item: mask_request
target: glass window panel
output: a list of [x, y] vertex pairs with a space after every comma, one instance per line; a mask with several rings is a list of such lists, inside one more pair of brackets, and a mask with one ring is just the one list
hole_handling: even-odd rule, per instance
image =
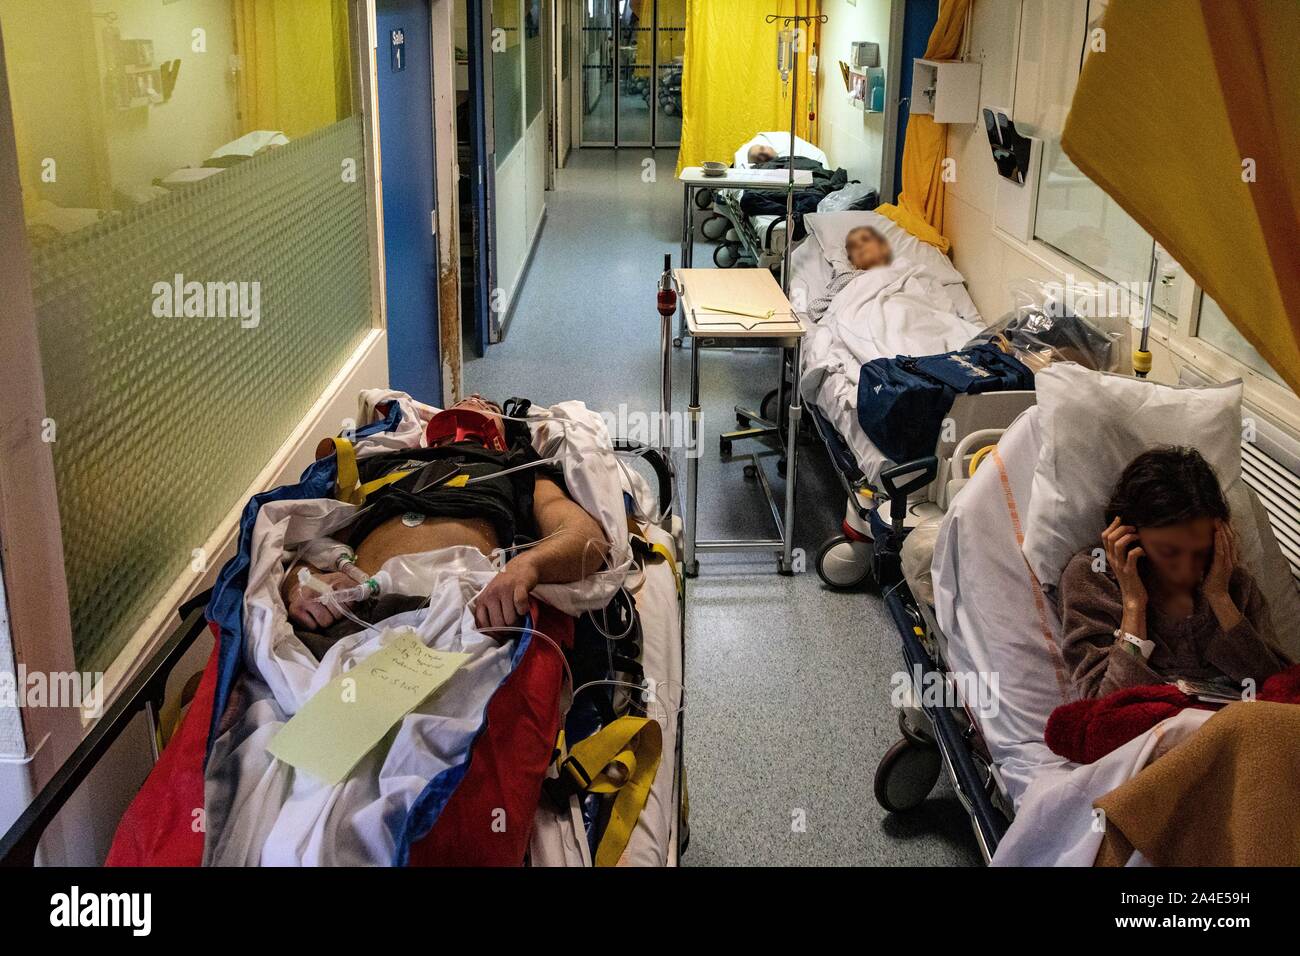
[[1061, 149], [1059, 136], [1044, 139], [1035, 227], [1035, 237], [1087, 268], [1114, 282], [1143, 283], [1147, 280], [1153, 247], [1151, 237], [1099, 187], [1078, 170]]
[[656, 137], [658, 146], [677, 146], [680, 141], [682, 117], [682, 95], [683, 55], [685, 40], [686, 0], [659, 0], [657, 25], [658, 85], [656, 92]]
[[652, 48], [654, 38], [653, 5], [649, 0], [619, 0], [616, 53], [619, 85], [618, 108], [618, 133], [619, 145], [649, 144], [651, 140], [651, 113], [653, 89]]
[[493, 122], [495, 137], [495, 154], [498, 167], [503, 163], [522, 136], [523, 84], [523, 50], [520, 23], [520, 0], [493, 0], [493, 37], [492, 48], [493, 90]]
[[305, 5], [294, 0], [207, 0], [162, 4], [154, 0], [67, 0], [59, 17], [29, 0], [0, 0], [49, 417], [55, 424], [53, 453], [78, 667], [105, 670], [173, 583], [206, 559], [200, 549], [306, 414], [373, 325], [367, 180], [363, 128], [352, 108], [349, 27], [344, 0]]
[[1197, 335], [1228, 355], [1255, 371], [1282, 385], [1282, 379], [1259, 353], [1239, 332], [1216, 302], [1207, 295], [1202, 297]]
[[614, 143], [613, 42], [613, 18], [615, 12], [610, 0], [586, 0], [582, 9], [581, 58], [581, 85], [582, 120], [581, 137], [583, 144], [610, 144]]

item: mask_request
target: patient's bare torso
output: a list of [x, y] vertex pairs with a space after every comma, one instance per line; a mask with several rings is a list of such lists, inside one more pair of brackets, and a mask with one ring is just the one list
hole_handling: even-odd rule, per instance
[[394, 516], [377, 525], [362, 541], [354, 543], [358, 566], [368, 574], [374, 574], [390, 559], [396, 556], [466, 545], [475, 548], [488, 555], [499, 546], [493, 524], [485, 519], [454, 517], [423, 517], [419, 523], [410, 524], [406, 516]]

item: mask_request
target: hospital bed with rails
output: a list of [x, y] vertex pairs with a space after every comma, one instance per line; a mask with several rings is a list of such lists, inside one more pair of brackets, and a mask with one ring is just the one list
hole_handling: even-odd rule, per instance
[[[730, 268], [740, 265], [773, 269], [782, 264], [786, 250], [786, 219], [784, 215], [750, 215], [741, 208], [741, 201], [746, 189], [770, 189], [783, 192], [788, 188], [788, 172], [784, 170], [753, 170], [748, 157], [750, 149], [757, 145], [769, 145], [779, 158], [790, 155], [788, 132], [766, 132], [757, 134], [736, 150], [730, 174], [742, 176], [749, 174], [778, 174], [771, 184], [761, 181], [744, 184], [743, 188], [727, 187], [726, 183], [696, 190], [693, 197], [697, 209], [713, 211], [700, 225], [701, 234], [707, 239], [718, 243], [713, 254], [714, 264], [720, 268]], [[825, 151], [796, 135], [794, 151], [796, 157], [812, 160], [829, 169], [830, 162]], [[807, 170], [796, 170], [796, 190], [812, 185], [812, 174]]]
[[[918, 810], [943, 772], [948, 774], [986, 862], [1009, 865], [1092, 865], [1103, 834], [1094, 825], [1092, 802], [1133, 776], [1166, 749], [1194, 733], [1210, 712], [1186, 709], [1092, 764], [1078, 765], [1050, 751], [1043, 738], [1051, 710], [1070, 699], [1069, 680], [1059, 650], [1060, 624], [1052, 591], [1037, 576], [1025, 535], [1039, 517], [1034, 494], [1073, 496], [1077, 507], [1104, 507], [1095, 491], [1114, 481], [1120, 462], [1155, 444], [1196, 444], [1207, 456], [1208, 429], [1195, 430], [1180, 413], [1178, 391], [1162, 411], [1141, 407], [1149, 419], [1133, 428], [1133, 396], [1097, 407], [1080, 393], [1075, 395], [1076, 416], [1062, 416], [1043, 394], [1043, 379], [1058, 374], [1053, 368], [1039, 375], [1040, 405], [1027, 410], [992, 444], [981, 448], [975, 469], [946, 510], [900, 535], [902, 576], [886, 590], [886, 602], [899, 635], [906, 676], [899, 739], [881, 759], [875, 775], [876, 800], [891, 813]], [[1222, 417], [1220, 461], [1230, 460], [1231, 445], [1241, 448], [1241, 478], [1227, 488], [1241, 559], [1263, 589], [1284, 651], [1300, 660], [1300, 634], [1284, 624], [1300, 614], [1294, 497], [1287, 503], [1284, 490], [1300, 488], [1300, 441], [1264, 421], [1255, 440], [1240, 447], [1240, 403]], [[1079, 457], [1052, 483], [1044, 449], [1049, 437], [1072, 431], [1081, 449], [1100, 448], [1096, 473]], [[1108, 391], [1115, 377], [1087, 372]], [[1122, 387], [1168, 388], [1129, 379]], [[1108, 457], [1106, 434], [1117, 435]], [[1129, 864], [1145, 862], [1137, 852]]]
[[[815, 567], [829, 587], [846, 589], [859, 586], [873, 575], [883, 580], [873, 542], [893, 520], [879, 512], [891, 498], [906, 494], [905, 523], [909, 527], [944, 510], [952, 493], [965, 478], [977, 448], [1035, 402], [1033, 391], [1008, 391], [956, 396], [934, 451], [935, 466], [927, 481], [916, 483], [914, 466], [889, 460], [866, 436], [858, 417], [858, 381], [861, 365], [873, 358], [943, 353], [963, 346], [985, 326], [958, 273], [944, 254], [914, 237], [885, 216], [869, 211], [808, 214], [808, 236], [793, 253], [790, 300], [812, 326], [804, 350], [804, 395], [814, 429], [823, 442], [848, 500], [841, 528], [821, 545]], [[851, 228], [871, 226], [885, 236], [894, 253], [893, 273], [882, 275], [880, 290], [858, 313], [849, 313], [857, 285], [874, 281], [859, 278], [835, 298], [820, 323], [813, 324], [807, 309], [825, 293], [836, 270], [844, 266], [844, 240]]]
[[[237, 862], [579, 865], [676, 865], [687, 840], [683, 767], [685, 596], [680, 577], [681, 530], [671, 463], [654, 448], [609, 439], [599, 418], [576, 402], [527, 413], [540, 455], [561, 458], [569, 491], [606, 528], [623, 532], [607, 566], [626, 555], [628, 565], [614, 596], [629, 595], [638, 615], [633, 641], [626, 605], [599, 606], [614, 584], [596, 576], [572, 586], [541, 586], [520, 633], [490, 646], [404, 719], [374, 751], [340, 784], [328, 788], [264, 753], [266, 738], [287, 718], [275, 695], [305, 676], [317, 687], [325, 675], [285, 627], [267, 627], [279, 590], [265, 572], [282, 564], [281, 547], [308, 523], [351, 507], [336, 499], [339, 452], [317, 460], [297, 483], [257, 495], [245, 507], [236, 555], [221, 571], [215, 589], [182, 605], [178, 626], [142, 664], [73, 753], [0, 842], [0, 864], [33, 865], [44, 830], [138, 714], [147, 714], [158, 741], [158, 716], [170, 675], [207, 628], [217, 643], [182, 719], [120, 824], [108, 861], [110, 865], [190, 865]], [[363, 394], [364, 426], [354, 436], [357, 456], [417, 445], [432, 410], [398, 393], [377, 391]], [[406, 612], [336, 644], [320, 662], [351, 641], [354, 650], [382, 646], [369, 632], [404, 623], [442, 647], [447, 631], [428, 627], [428, 619], [446, 614], [460, 647], [473, 649], [471, 612], [432, 597], [425, 611]], [[566, 739], [553, 731], [591, 694], [604, 694], [619, 717], [641, 728], [620, 738]], [[584, 615], [608, 637], [608, 670], [584, 688], [571, 686], [578, 660], [561, 660], [558, 647], [584, 626]], [[424, 562], [439, 595], [466, 583], [455, 564], [478, 560], [445, 550], [389, 561]], [[637, 797], [611, 850], [610, 806], [634, 789]], [[499, 841], [482, 831], [483, 807], [527, 824], [503, 827]], [[348, 814], [295, 815], [291, 805], [350, 803]], [[236, 824], [233, 807], [261, 801], [267, 812]], [[243, 758], [232, 762], [231, 735], [242, 733]], [[422, 751], [418, 740], [434, 741], [436, 754]], [[541, 727], [537, 733], [510, 732], [513, 727]], [[214, 849], [215, 830], [224, 833], [224, 846]], [[409, 725], [419, 739], [402, 741]], [[488, 578], [470, 575], [473, 588]], [[566, 444], [566, 433], [586, 436]]]

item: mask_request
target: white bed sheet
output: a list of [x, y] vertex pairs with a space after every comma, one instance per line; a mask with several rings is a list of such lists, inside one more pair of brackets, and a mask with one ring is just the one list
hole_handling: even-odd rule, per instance
[[[866, 326], [860, 310], [855, 316], [838, 317], [835, 310], [851, 300], [856, 287], [865, 280], [855, 281], [837, 297], [821, 323], [813, 324], [807, 314], [809, 305], [824, 294], [834, 274], [830, 262], [814, 232], [791, 252], [790, 302], [812, 328], [804, 342], [802, 394], [815, 406], [846, 441], [866, 479], [874, 485], [889, 460], [869, 441], [857, 417], [857, 391], [861, 365], [873, 358], [903, 354], [922, 355], [939, 353], [962, 345], [976, 334], [980, 324], [979, 313], [963, 284], [942, 284], [922, 271], [913, 286], [943, 297], [940, 307], [948, 315], [937, 322], [930, 321], [936, 314], [921, 302], [907, 302], [905, 289], [883, 290], [879, 297], [900, 307], [894, 317], [916, 322], [918, 331], [910, 331], [901, 322], [886, 335], [855, 336], [852, 345], [844, 337], [849, 328]], [[891, 276], [899, 281], [911, 267], [900, 259]]]
[[[646, 867], [677, 865], [676, 849], [678, 826], [675, 754], [680, 726], [683, 664], [681, 654], [681, 630], [676, 579], [671, 568], [662, 562], [647, 566], [644, 583], [634, 592], [642, 627], [642, 663], [646, 677], [658, 686], [659, 703], [647, 705], [650, 716], [663, 716], [663, 750], [653, 785], [619, 865]], [[530, 850], [531, 863], [535, 866], [591, 866], [591, 860], [575, 799], [567, 812], [556, 812], [544, 801], [537, 810]], [[673, 538], [655, 526], [648, 531], [653, 541], [677, 553]]]

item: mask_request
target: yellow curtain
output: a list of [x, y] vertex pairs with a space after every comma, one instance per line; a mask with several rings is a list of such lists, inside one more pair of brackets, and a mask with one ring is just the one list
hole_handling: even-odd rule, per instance
[[[657, 36], [658, 60], [661, 69], [682, 54], [683, 34], [666, 28], [680, 28], [685, 24], [687, 0], [658, 0], [659, 17], [658, 25], [661, 29]], [[654, 8], [655, 0], [639, 0], [637, 11], [639, 27], [648, 28], [654, 24]], [[640, 62], [649, 63], [649, 55], [647, 50]]]
[[[930, 243], [946, 253], [950, 246], [949, 240], [942, 235], [945, 189], [942, 177], [942, 164], [946, 154], [947, 127], [926, 114], [911, 114], [907, 124], [901, 168], [901, 189], [897, 205], [883, 204], [876, 211], [887, 216], [923, 241]], [[971, 0], [941, 0], [937, 21], [928, 41], [925, 59], [954, 59], [959, 51], [966, 18]]]
[[1250, 0], [1111, 0], [1103, 25], [1106, 51], [1087, 57], [1062, 135], [1062, 146], [1074, 164], [1141, 224], [1221, 307], [1242, 334], [1296, 392], [1300, 392], [1300, 166], [1300, 73], [1294, 57], [1300, 46], [1300, 3]]
[[[765, 23], [766, 14], [813, 16], [820, 14], [820, 0], [774, 0], [762, 4], [749, 0], [687, 0], [683, 85], [683, 119], [678, 170], [708, 160], [730, 163], [736, 149], [758, 132], [790, 129], [790, 94], [783, 95], [776, 62], [777, 34], [782, 25]], [[807, 70], [808, 58], [819, 36], [815, 24], [806, 33], [800, 57], [799, 102], [795, 134], [817, 144], [817, 123], [810, 115], [814, 80]]]
[[242, 132], [257, 130], [282, 130], [291, 140], [338, 121], [351, 113], [351, 84], [347, 6], [345, 0], [237, 0], [235, 11], [237, 42], [243, 65], [238, 95]]

